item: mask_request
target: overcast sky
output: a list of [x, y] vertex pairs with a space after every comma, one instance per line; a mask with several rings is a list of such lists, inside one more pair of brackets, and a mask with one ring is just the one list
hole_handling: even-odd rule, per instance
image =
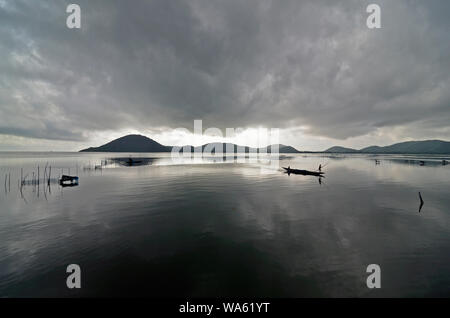
[[[192, 135], [175, 133], [174, 128], [182, 127], [192, 130], [195, 118], [203, 120], [203, 128], [245, 128], [244, 133], [231, 140], [252, 146], [252, 133], [259, 127], [280, 128], [282, 143], [292, 145], [301, 150], [321, 150], [334, 145], [361, 147], [374, 144], [383, 145], [411, 139], [450, 139], [450, 1], [424, 0], [369, 1], [353, 0], [173, 0], [121, 1], [117, 0], [73, 1], [0, 0], [0, 150], [78, 150], [87, 146], [96, 146], [127, 133], [142, 133], [164, 144], [190, 144]], [[381, 6], [382, 29], [368, 29], [366, 7], [371, 2]], [[66, 7], [71, 2], [81, 6], [81, 29], [68, 29]]]

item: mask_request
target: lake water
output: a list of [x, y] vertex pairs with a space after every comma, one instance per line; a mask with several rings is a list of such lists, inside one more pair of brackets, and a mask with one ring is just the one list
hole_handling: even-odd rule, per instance
[[[450, 296], [450, 165], [442, 166], [442, 156], [377, 156], [381, 163], [376, 165], [373, 156], [353, 155], [296, 154], [282, 156], [279, 161], [221, 163], [210, 159], [172, 161], [169, 154], [131, 154], [132, 158], [142, 157], [142, 166], [125, 166], [129, 154], [43, 153], [0, 153], [0, 297], [55, 297], [142, 296], [146, 297], [189, 296], [356, 297]], [[79, 175], [79, 186], [61, 187], [54, 179], [47, 186], [42, 177], [51, 165], [52, 179], [62, 174]], [[82, 289], [70, 290], [66, 287], [67, 264], [79, 264], [82, 272]], [[320, 162], [324, 166], [325, 178], [283, 173], [277, 166], [316, 170]], [[381, 289], [368, 289], [366, 284], [368, 264], [378, 264], [381, 268]], [[37, 173], [40, 166], [40, 185], [32, 184], [33, 172]], [[26, 185], [19, 187], [20, 174], [27, 175]], [[419, 190], [425, 203], [419, 213]], [[425, 166], [419, 166], [418, 160], [425, 160]], [[4, 179], [11, 173], [11, 182]]]

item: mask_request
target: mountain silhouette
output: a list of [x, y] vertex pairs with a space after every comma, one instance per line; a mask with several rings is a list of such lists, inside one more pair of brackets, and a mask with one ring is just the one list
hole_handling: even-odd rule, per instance
[[[173, 147], [162, 145], [155, 141], [145, 136], [139, 135], [127, 135], [112, 141], [104, 145], [97, 147], [92, 147], [79, 151], [82, 152], [171, 152]], [[199, 152], [200, 148], [202, 152], [206, 150], [213, 153], [220, 152], [221, 148], [223, 153], [229, 152], [240, 153], [247, 153], [251, 152], [266, 153], [270, 153], [278, 147], [278, 153], [299, 153], [299, 151], [293, 147], [280, 144], [278, 145], [272, 145], [260, 148], [253, 148], [245, 146], [241, 146], [230, 143], [209, 143], [204, 145], [195, 147], [189, 145], [181, 147], [180, 151], [185, 151], [192, 152], [195, 150]]]
[[388, 146], [383, 147], [377, 146], [372, 146], [360, 149], [360, 150], [353, 149], [336, 146], [328, 149], [324, 152], [335, 153], [358, 153], [381, 154], [450, 154], [450, 142], [438, 140], [426, 140], [424, 141], [411, 141], [398, 143]]
[[172, 148], [167, 146], [162, 145], [155, 141], [145, 136], [139, 135], [128, 135], [114, 140], [104, 145], [97, 147], [93, 147], [81, 150], [80, 152], [170, 152]]
[[[372, 146], [360, 149], [355, 149], [337, 146], [332, 147], [324, 151], [328, 153], [357, 153], [380, 154], [450, 154], [450, 142], [438, 140], [426, 140], [424, 141], [411, 141], [399, 143], [384, 147], [376, 146]], [[104, 145], [97, 147], [92, 147], [79, 151], [82, 152], [171, 152], [173, 147], [163, 145], [145, 136], [139, 135], [127, 135], [112, 141]], [[258, 148], [254, 148], [246, 146], [241, 146], [230, 143], [210, 143], [195, 147], [189, 145], [181, 147], [180, 151], [189, 151], [187, 152], [199, 151], [204, 152], [206, 150], [213, 153], [218, 152], [222, 149], [222, 153], [232, 152], [237, 153], [247, 153], [251, 152], [264, 153], [270, 153], [278, 147], [278, 153], [301, 153], [296, 148], [281, 144]]]
[[356, 153], [359, 151], [351, 148], [342, 147], [338, 146], [335, 146], [330, 148], [326, 150], [325, 151], [325, 152], [336, 153]]

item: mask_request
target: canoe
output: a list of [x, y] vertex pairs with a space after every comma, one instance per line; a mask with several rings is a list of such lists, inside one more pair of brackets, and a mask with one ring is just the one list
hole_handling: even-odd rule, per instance
[[324, 172], [312, 171], [295, 169], [283, 167], [281, 168], [285, 169], [286, 173], [290, 174], [290, 173], [294, 174], [305, 175], [320, 176], [321, 178], [324, 174]]
[[142, 161], [140, 160], [136, 160], [130, 159], [126, 161], [125, 160], [125, 164], [132, 166], [130, 165], [136, 165], [136, 164], [138, 165], [142, 163]]

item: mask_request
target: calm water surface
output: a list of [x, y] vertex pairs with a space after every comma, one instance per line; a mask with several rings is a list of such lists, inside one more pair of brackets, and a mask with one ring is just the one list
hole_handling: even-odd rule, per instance
[[[240, 163], [220, 163], [210, 159], [172, 162], [167, 154], [133, 154], [133, 158], [142, 157], [145, 165], [128, 167], [113, 158], [127, 158], [127, 154], [29, 153], [0, 153], [0, 297], [131, 296], [190, 296], [359, 297], [450, 296], [450, 166], [441, 166], [441, 156], [383, 156], [378, 166], [372, 156], [308, 155], [299, 154], [284, 156], [275, 164], [314, 171], [320, 163], [325, 166], [326, 178], [319, 180], [313, 176], [288, 175], [266, 162]], [[52, 180], [49, 188], [44, 183], [42, 175], [46, 164], [52, 167], [52, 178], [69, 173], [80, 177], [79, 186], [62, 188]], [[82, 289], [69, 291], [66, 286], [66, 265], [79, 264], [82, 270]], [[366, 287], [366, 266], [380, 264], [382, 289], [371, 290]], [[40, 169], [40, 185], [17, 186], [21, 173], [30, 180], [38, 165]], [[419, 214], [419, 190], [426, 203]], [[425, 166], [419, 166], [418, 160], [426, 160]], [[94, 165], [107, 165], [95, 170]], [[11, 182], [4, 180], [11, 173]]]

